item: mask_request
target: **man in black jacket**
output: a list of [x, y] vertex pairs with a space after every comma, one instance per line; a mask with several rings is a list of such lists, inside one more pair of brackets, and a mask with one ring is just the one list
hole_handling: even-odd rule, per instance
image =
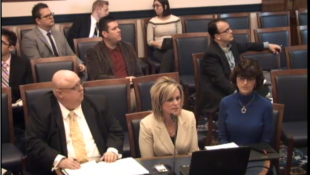
[[201, 71], [201, 90], [200, 95], [201, 95], [199, 104], [200, 114], [204, 115], [209, 112], [214, 112], [218, 111], [219, 105], [222, 98], [235, 92], [236, 89], [232, 85], [230, 80], [230, 76], [231, 72], [240, 59], [240, 54], [241, 54], [247, 51], [263, 51], [263, 49], [268, 49], [273, 53], [277, 54], [281, 51], [281, 47], [279, 45], [271, 44], [267, 42], [261, 43], [236, 43], [233, 39], [232, 29], [230, 28], [229, 24], [226, 20], [222, 19], [215, 19], [208, 24], [208, 32], [212, 40], [213, 40], [207, 50], [202, 60], [200, 65]]
[[46, 175], [53, 174], [52, 171], [58, 168], [65, 169], [76, 169], [80, 168], [80, 163], [95, 160], [97, 161], [102, 160], [108, 162], [113, 162], [120, 158], [123, 150], [124, 134], [122, 128], [109, 109], [107, 100], [104, 95], [84, 95], [82, 86], [79, 78], [76, 73], [68, 70], [60, 70], [54, 74], [52, 81], [54, 86], [52, 91], [35, 100], [30, 106], [29, 113], [30, 118], [26, 128], [26, 132], [27, 146], [26, 144], [28, 166], [26, 174]]
[[30, 62], [28, 59], [23, 59], [18, 56], [11, 53], [11, 52], [15, 50], [15, 46], [17, 41], [17, 37], [15, 33], [7, 29], [3, 28], [2, 29], [2, 87], [11, 87], [12, 91], [12, 103], [14, 103], [21, 98], [19, 86], [22, 85], [26, 84], [33, 83], [33, 79], [32, 74]]
[[70, 46], [73, 51], [75, 50], [74, 45], [73, 39], [78, 38], [84, 38], [99, 37], [100, 35], [97, 23], [100, 19], [101, 18], [107, 16], [109, 13], [108, 9], [109, 5], [108, 1], [97, 0], [93, 3], [92, 8], [92, 15], [83, 17], [79, 16], [78, 17], [71, 27], [68, 33], [67, 40]]

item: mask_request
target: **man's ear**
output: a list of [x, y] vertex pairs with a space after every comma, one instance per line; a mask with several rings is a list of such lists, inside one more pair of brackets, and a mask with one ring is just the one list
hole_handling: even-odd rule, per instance
[[9, 47], [9, 51], [12, 52], [15, 48], [16, 47], [12, 45], [10, 46]]
[[101, 32], [103, 33], [101, 33], [104, 38], [105, 36], [105, 39], [108, 35], [108, 32], [104, 31]]
[[36, 23], [36, 24], [40, 24], [40, 19], [38, 18], [35, 19]]

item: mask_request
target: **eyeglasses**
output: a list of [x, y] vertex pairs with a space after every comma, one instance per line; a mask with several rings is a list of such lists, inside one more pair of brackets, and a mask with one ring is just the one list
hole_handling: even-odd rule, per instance
[[53, 12], [49, 14], [41, 17], [42, 18], [51, 18], [55, 16], [54, 12]]
[[74, 91], [78, 91], [82, 90], [82, 89], [84, 82], [81, 82], [77, 83], [74, 87], [70, 88], [58, 88], [61, 89], [65, 89]]
[[227, 29], [221, 32], [219, 32], [219, 34], [222, 33], [228, 33], [233, 30], [231, 28], [227, 28]]
[[237, 76], [237, 78], [241, 81], [246, 81], [244, 80], [250, 81], [254, 81], [257, 79], [255, 77], [245, 78], [246, 77]]
[[157, 9], [158, 8], [162, 6], [162, 5], [155, 4], [153, 5], [152, 6], [152, 7]]
[[9, 43], [7, 43], [3, 41], [2, 40], [2, 45], [6, 45], [9, 46]]

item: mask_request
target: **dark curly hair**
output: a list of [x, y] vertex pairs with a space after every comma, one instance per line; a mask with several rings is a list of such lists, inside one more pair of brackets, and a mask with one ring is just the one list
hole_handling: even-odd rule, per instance
[[246, 59], [242, 59], [234, 69], [232, 72], [231, 77], [231, 81], [235, 87], [237, 89], [238, 89], [236, 81], [237, 77], [238, 75], [247, 79], [251, 78], [255, 78], [256, 80], [256, 85], [254, 88], [254, 90], [258, 90], [262, 89], [263, 85], [264, 77], [262, 69], [257, 61], [251, 58], [244, 58]]

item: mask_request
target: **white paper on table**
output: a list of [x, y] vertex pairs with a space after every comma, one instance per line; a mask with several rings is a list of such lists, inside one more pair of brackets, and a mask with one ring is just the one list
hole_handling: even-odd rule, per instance
[[17, 100], [17, 102], [12, 104], [12, 107], [23, 106], [23, 103], [21, 99]]
[[85, 163], [81, 164], [81, 168], [79, 169], [73, 170], [67, 169], [63, 170], [66, 171], [64, 172], [70, 175], [84, 175], [88, 174], [93, 171], [96, 167], [97, 169], [97, 164], [95, 160], [93, 161], [92, 161]]
[[225, 144], [210, 146], [205, 146], [205, 150], [209, 150], [224, 149], [235, 148], [240, 147], [238, 145], [233, 142]]
[[139, 163], [134, 159], [130, 157], [128, 158], [120, 159], [115, 162], [111, 163], [101, 162], [97, 163], [98, 166], [97, 167], [96, 172], [100, 172], [100, 174], [117, 175], [136, 175], [147, 174], [150, 172], [146, 169]]

